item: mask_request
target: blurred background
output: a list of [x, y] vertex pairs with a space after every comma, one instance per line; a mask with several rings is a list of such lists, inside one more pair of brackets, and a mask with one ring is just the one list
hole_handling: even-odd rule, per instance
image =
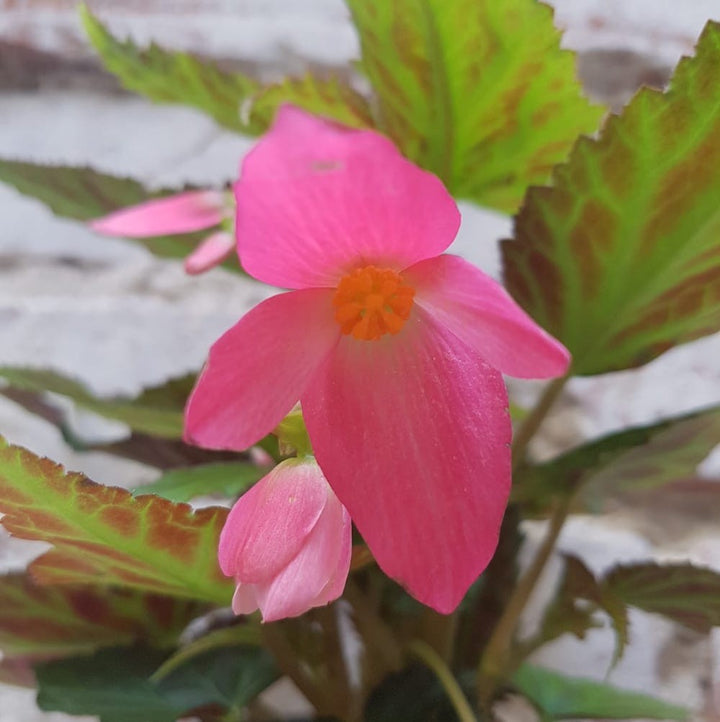
[[[97, 236], [79, 224], [54, 218], [44, 206], [0, 184], [0, 364], [51, 368], [79, 378], [98, 394], [129, 394], [173, 376], [199, 369], [213, 340], [270, 290], [217, 269], [194, 279], [184, 275], [181, 264], [158, 260], [136, 244]], [[72, 0], [0, 0], [0, 158], [80, 165], [138, 178], [151, 186], [220, 185], [235, 177], [240, 159], [252, 143], [220, 129], [204, 115], [178, 106], [158, 106], [126, 93], [101, 68], [84, 36]], [[192, 52], [270, 80], [309, 69], [330, 69], [352, 74], [350, 63], [360, 52], [343, 0], [92, 0], [88, 4], [115, 34]], [[663, 87], [680, 55], [689, 53], [707, 18], [720, 19], [720, 0], [554, 0], [556, 23], [564, 32], [564, 46], [578, 51], [578, 71], [588, 93], [611, 110], [619, 110], [640, 84]], [[641, 370], [574, 381], [534, 450], [544, 455], [629, 423], [644, 423], [720, 401], [720, 337], [710, 337], [672, 351]], [[671, 499], [598, 517], [573, 519], [563, 534], [560, 547], [580, 554], [592, 569], [601, 570], [614, 560], [687, 558], [720, 568], [720, 512], [690, 499]], [[711, 699], [719, 695], [720, 641], [690, 633], [656, 617], [632, 611], [632, 646], [611, 676], [611, 681], [707, 711], [706, 719], [720, 719]], [[72, 452], [55, 429], [0, 396], [0, 432], [11, 441], [51, 457], [104, 483], [130, 485], [152, 477], [152, 469], [100, 454]], [[497, 240], [511, 234], [511, 219], [463, 204], [463, 227], [455, 248], [498, 276]], [[613, 652], [613, 635], [601, 629], [584, 643], [564, 638], [542, 651], [544, 665], [602, 679]], [[70, 718], [35, 711], [33, 693], [0, 686], [0, 722], [59, 722]], [[65, 406], [73, 425], [89, 438], [119, 438], [125, 429]], [[23, 566], [38, 550], [0, 538], [0, 564], [9, 569]], [[705, 478], [720, 478], [720, 454], [714, 453], [700, 469]], [[519, 401], [533, 396], [534, 385], [515, 386]], [[515, 720], [530, 712], [511, 707], [507, 719]], [[539, 530], [528, 528], [529, 546]]]

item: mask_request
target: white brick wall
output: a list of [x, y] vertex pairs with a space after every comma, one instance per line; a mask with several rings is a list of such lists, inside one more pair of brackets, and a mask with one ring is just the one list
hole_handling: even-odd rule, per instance
[[[168, 45], [218, 56], [272, 63], [297, 56], [316, 62], [331, 64], [343, 63], [357, 54], [357, 43], [343, 0], [90, 0], [89, 5], [108, 22], [115, 32], [132, 34], [139, 42], [154, 39]], [[576, 49], [625, 47], [658, 56], [672, 64], [681, 54], [690, 52], [696, 37], [708, 18], [720, 19], [720, 0], [548, 0], [556, 8], [558, 25], [566, 30], [565, 45]], [[89, 52], [77, 20], [74, 0], [0, 0], [0, 38], [75, 57], [88, 57]]]

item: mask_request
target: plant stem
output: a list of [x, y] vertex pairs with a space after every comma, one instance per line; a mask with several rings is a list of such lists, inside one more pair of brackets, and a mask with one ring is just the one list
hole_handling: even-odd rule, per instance
[[499, 621], [483, 653], [478, 670], [478, 692], [481, 705], [488, 708], [500, 684], [503, 680], [510, 666], [513, 641], [519, 619], [551, 555], [568, 514], [570, 503], [566, 500], [559, 502], [550, 518], [548, 532], [529, 568], [517, 584]]
[[222, 718], [220, 722], [241, 722], [244, 718], [244, 713], [242, 709], [241, 709], [234, 706], [228, 710]]
[[[505, 608], [483, 652], [478, 669], [477, 684], [479, 700], [482, 708], [488, 709], [500, 684], [510, 668], [513, 643], [517, 626], [524, 609], [552, 553], [569, 511], [569, 502], [566, 500], [558, 503], [550, 518], [548, 532], [530, 566], [512, 591]], [[564, 376], [554, 379], [544, 390], [537, 404], [514, 435], [512, 449], [512, 469], [514, 473], [524, 464], [528, 446], [572, 375], [569, 368]]]
[[399, 670], [402, 666], [403, 655], [399, 644], [392, 630], [381, 618], [370, 605], [365, 595], [351, 576], [347, 581], [343, 597], [350, 603], [354, 613], [356, 625], [364, 641], [367, 653], [373, 656], [377, 665], [376, 671], [380, 679], [387, 673]]
[[449, 664], [452, 659], [454, 648], [455, 637], [458, 621], [457, 612], [447, 615], [441, 614], [428, 607], [423, 610], [418, 631], [419, 638], [433, 648], [433, 649], [445, 663]]
[[322, 628], [325, 667], [327, 676], [328, 692], [334, 697], [336, 709], [345, 709], [344, 719], [350, 717], [349, 710], [353, 710], [355, 703], [354, 696], [350, 687], [348, 671], [343, 649], [337, 617], [338, 611], [337, 605], [330, 605], [315, 610], [315, 614]]
[[281, 671], [290, 678], [321, 715], [333, 715], [338, 713], [334, 708], [333, 700], [328, 698], [323, 687], [315, 678], [311, 671], [305, 668], [285, 636], [281, 628], [281, 622], [273, 622], [263, 625], [262, 630], [263, 641], [275, 658]]
[[564, 376], [554, 379], [544, 390], [538, 402], [514, 435], [512, 446], [512, 467], [515, 472], [524, 462], [528, 445], [540, 427], [546, 416], [564, 388], [570, 377], [570, 370]]
[[492, 560], [482, 575], [480, 588], [469, 612], [461, 615], [460, 627], [456, 635], [458, 650], [455, 658], [460, 667], [475, 666], [478, 662], [478, 650], [484, 650], [505, 609], [517, 582], [519, 574], [517, 558], [522, 542], [522, 536], [519, 529], [520, 519], [518, 504], [509, 504], [502, 523], [498, 545]]
[[429, 644], [419, 640], [415, 640], [408, 647], [409, 651], [424, 662], [436, 675], [451, 702], [460, 722], [478, 722], [476, 717], [458, 682], [445, 662]]
[[214, 630], [210, 632], [191, 643], [181, 648], [161, 665], [151, 676], [152, 682], [157, 682], [163, 679], [189, 660], [196, 656], [217, 648], [227, 647], [241, 644], [260, 645], [260, 632], [259, 627], [251, 624], [237, 624], [232, 626]]

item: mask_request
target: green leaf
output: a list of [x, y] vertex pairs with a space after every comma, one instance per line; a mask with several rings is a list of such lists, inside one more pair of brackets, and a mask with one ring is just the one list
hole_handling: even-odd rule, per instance
[[260, 646], [262, 638], [259, 625], [253, 622], [249, 617], [245, 616], [242, 621], [230, 626], [214, 629], [189, 643], [184, 645], [165, 661], [152, 675], [152, 680], [158, 682], [170, 676], [170, 674], [190, 661], [213, 650], [225, 647], [230, 647], [242, 645], [251, 646]]
[[[616, 645], [611, 667], [615, 666], [622, 656], [628, 641], [628, 626], [627, 611], [624, 603], [611, 589], [599, 583], [591, 572], [579, 558], [567, 555], [565, 559], [565, 568], [563, 578], [554, 599], [545, 611], [538, 639], [532, 641], [531, 648], [534, 649], [566, 633], [571, 633], [583, 640], [587, 631], [598, 626], [594, 621], [593, 612], [600, 610], [606, 613], [612, 624], [616, 639]], [[591, 606], [578, 604], [579, 601], [589, 602]]]
[[0, 522], [15, 537], [49, 542], [55, 547], [30, 564], [30, 572], [43, 584], [96, 584], [124, 586], [154, 593], [190, 598], [225, 605], [232, 597], [232, 583], [221, 574], [216, 559], [218, 540], [228, 509], [214, 507], [193, 511], [187, 504], [175, 504], [156, 496], [134, 497], [124, 489], [96, 484], [80, 473], [66, 473], [60, 465], [0, 439], [0, 513], [4, 514]]
[[168, 52], [153, 44], [145, 50], [137, 48], [131, 40], [123, 42], [116, 39], [90, 11], [86, 5], [81, 5], [79, 11], [86, 34], [108, 70], [117, 76], [126, 88], [144, 95], [157, 102], [170, 103], [180, 103], [194, 107], [210, 115], [221, 125], [233, 130], [256, 134], [263, 131], [270, 119], [251, 113], [244, 122], [241, 118], [241, 104], [255, 95], [262, 88], [255, 80], [243, 75], [223, 72], [215, 64], [202, 62], [187, 54]]
[[183, 409], [196, 378], [195, 373], [169, 380], [159, 386], [147, 389], [137, 398], [99, 398], [92, 395], [84, 385], [59, 373], [50, 370], [0, 366], [0, 375], [11, 387], [27, 391], [48, 391], [69, 397], [80, 406], [107, 418], [123, 422], [133, 430], [166, 438], [178, 438], [182, 436], [183, 426]]
[[604, 586], [628, 605], [653, 613], [661, 614], [701, 633], [707, 633], [712, 627], [720, 626], [720, 574], [708, 569], [681, 563], [658, 564], [652, 562], [615, 567], [605, 578]]
[[194, 107], [213, 117], [220, 125], [232, 130], [252, 135], [260, 134], [266, 130], [280, 104], [290, 102], [309, 111], [330, 117], [347, 125], [363, 127], [373, 124], [367, 101], [346, 82], [336, 77], [320, 78], [308, 75], [265, 86], [245, 74], [223, 72], [215, 64], [202, 61], [186, 53], [166, 51], [154, 44], [144, 50], [139, 48], [130, 40], [118, 41], [85, 6], [81, 6], [80, 13], [87, 35], [109, 71], [115, 74], [126, 88], [144, 95], [157, 102], [182, 104]]
[[291, 103], [313, 113], [331, 118], [338, 122], [348, 126], [361, 128], [373, 126], [373, 118], [367, 100], [339, 78], [332, 76], [323, 79], [309, 73], [299, 77], [288, 77], [277, 83], [266, 87], [258, 94], [253, 107], [263, 117], [272, 118], [278, 106], [284, 103]]
[[457, 722], [458, 718], [443, 689], [438, 682], [436, 675], [425, 666], [412, 664], [399, 672], [387, 676], [371, 693], [367, 701], [363, 716], [363, 722], [426, 722], [430, 721]]
[[5, 657], [32, 656], [37, 657], [70, 655], [89, 652], [99, 647], [133, 643], [139, 640], [162, 646], [172, 644], [190, 621], [202, 613], [203, 608], [196, 603], [162, 596], [142, 594], [131, 590], [93, 587], [41, 587], [25, 574], [15, 573], [0, 577], [0, 648]]
[[214, 703], [230, 710], [238, 710], [251, 701], [280, 676], [271, 655], [265, 650], [256, 646], [231, 646], [212, 650], [195, 657], [156, 683], [158, 691], [175, 705], [187, 710]]
[[584, 508], [591, 511], [602, 509], [609, 499], [622, 503], [646, 491], [663, 489], [675, 482], [686, 480], [694, 476], [699, 465], [717, 445], [720, 438], [720, 407], [713, 407], [706, 410], [657, 424], [632, 430], [621, 435], [621, 440], [628, 440], [627, 434], [637, 433], [637, 438], [647, 433], [647, 441], [622, 453], [620, 447], [614, 458], [607, 457], [607, 463], [592, 470], [582, 488], [579, 499]]
[[695, 58], [682, 59], [667, 93], [643, 88], [618, 117], [610, 117], [598, 140], [579, 139], [567, 164], [557, 167], [551, 187], [530, 189], [516, 222], [515, 241], [503, 242], [506, 285], [513, 296], [543, 327], [562, 341], [572, 353], [574, 373], [595, 374], [642, 365], [676, 345], [720, 330], [720, 115], [720, 87], [715, 76], [720, 59], [720, 24], [709, 22], [699, 41]]
[[410, 159], [438, 175], [453, 194], [508, 212], [516, 210], [528, 184], [546, 182], [554, 165], [565, 159], [577, 134], [594, 132], [603, 112], [582, 98], [572, 53], [559, 49], [560, 34], [553, 26], [552, 9], [534, 0], [459, 0], [449, 3], [444, 0], [347, 0], [362, 42], [362, 66], [377, 95], [378, 128], [390, 136]]
[[702, 478], [691, 478], [665, 485], [658, 489], [653, 489], [620, 494], [608, 500], [607, 506], [616, 508], [621, 505], [632, 513], [637, 510], [649, 518], [666, 519], [672, 524], [672, 515], [678, 515], [678, 520], [691, 519], [698, 528], [704, 525], [715, 525], [720, 517], [720, 483]]
[[[100, 217], [125, 206], [133, 205], [147, 200], [151, 194], [137, 180], [101, 173], [88, 167], [76, 167], [56, 165], [45, 165], [4, 159], [0, 159], [0, 181], [11, 185], [21, 193], [40, 200], [58, 216], [85, 221]], [[173, 191], [159, 192], [165, 196]]]
[[[101, 173], [90, 168], [39, 164], [12, 160], [0, 159], [0, 181], [10, 185], [23, 194], [41, 201], [57, 216], [83, 221], [95, 219], [121, 208], [179, 192], [179, 189], [163, 189], [153, 192], [146, 190], [139, 182], [132, 179]], [[186, 234], [131, 239], [159, 257], [172, 258], [184, 258], [207, 235], [206, 231]], [[226, 263], [227, 268], [238, 270], [237, 264]]]
[[720, 407], [713, 407], [705, 410], [643, 427], [637, 427], [590, 442], [548, 462], [531, 468], [519, 475], [515, 493], [516, 500], [525, 502], [538, 510], [546, 509], [548, 500], [556, 496], [569, 496], [579, 491], [578, 507], [584, 511], [600, 511], [609, 498], [626, 500], [639, 492], [662, 487], [693, 475], [697, 467], [717, 444], [720, 434]]
[[215, 463], [171, 470], [153, 483], [137, 487], [133, 491], [134, 495], [155, 494], [175, 502], [185, 502], [202, 495], [219, 494], [229, 497], [234, 497], [244, 492], [268, 472], [248, 462], [229, 462], [227, 463]]
[[193, 659], [156, 684], [150, 679], [152, 672], [162, 661], [162, 656], [146, 648], [121, 648], [102, 650], [91, 657], [80, 657], [41, 664], [36, 669], [39, 686], [38, 705], [42, 710], [64, 712], [77, 715], [100, 715], [102, 722], [171, 722], [195, 709], [213, 706], [236, 713], [269, 685], [277, 679], [278, 673], [270, 656], [265, 650], [256, 647], [234, 646], [214, 650]]
[[[46, 401], [43, 393], [32, 392], [0, 386], [0, 395], [56, 427], [67, 444], [75, 450], [82, 452], [97, 451], [129, 459], [161, 469], [167, 469], [199, 464], [220, 462], [238, 458], [236, 452], [207, 450], [187, 444], [178, 438], [170, 439], [133, 432], [128, 438], [110, 443], [90, 443], [76, 435], [66, 421], [65, 414], [54, 405]], [[270, 446], [263, 441], [259, 442], [259, 446]], [[273, 450], [268, 448], [269, 454]]]
[[570, 677], [541, 668], [525, 664], [517, 671], [512, 680], [513, 686], [534, 704], [544, 720], [552, 720], [574, 718], [592, 718], [615, 719], [643, 718], [667, 720], [687, 720], [691, 714], [689, 710], [640, 693], [617, 689], [611, 685], [581, 678]]
[[163, 660], [163, 655], [156, 651], [143, 648], [112, 648], [102, 650], [93, 655], [60, 660], [41, 664], [35, 668], [39, 687], [37, 702], [39, 708], [46, 711], [60, 711], [75, 715], [99, 715], [102, 722], [173, 722], [188, 709], [167, 699], [148, 679], [153, 671]]

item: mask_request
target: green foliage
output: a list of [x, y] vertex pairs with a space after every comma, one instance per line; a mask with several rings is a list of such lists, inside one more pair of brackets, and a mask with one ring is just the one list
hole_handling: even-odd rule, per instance
[[588, 469], [588, 475], [581, 491], [579, 499], [583, 508], [592, 511], [601, 509], [609, 500], [626, 501], [645, 491], [662, 490], [671, 484], [694, 477], [698, 466], [716, 446], [720, 437], [720, 407], [714, 407], [685, 416], [642, 428], [632, 429], [619, 435], [627, 441], [629, 434], [648, 434], [647, 441], [622, 453], [619, 448], [617, 456]]
[[175, 502], [185, 502], [202, 495], [219, 494], [230, 497], [240, 495], [267, 472], [253, 464], [245, 462], [229, 462], [208, 464], [185, 468], [175, 469], [165, 473], [161, 478], [154, 482], [134, 489], [135, 495], [148, 494], [155, 494]]
[[618, 566], [609, 571], [602, 580], [597, 580], [578, 558], [566, 557], [564, 577], [553, 600], [546, 610], [539, 634], [521, 649], [524, 656], [545, 643], [567, 633], [571, 633], [582, 639], [587, 631], [596, 626], [593, 615], [598, 610], [605, 612], [611, 620], [616, 634], [617, 644], [613, 664], [620, 659], [628, 640], [628, 624], [626, 607], [630, 606], [650, 613], [657, 613], [701, 633], [706, 633], [716, 626], [720, 626], [720, 575], [710, 569], [694, 566], [688, 563], [659, 564], [654, 562], [645, 562]]
[[[221, 462], [238, 458], [236, 453], [202, 449], [185, 443], [180, 438], [165, 438], [137, 432], [132, 432], [128, 438], [108, 443], [96, 443], [80, 437], [66, 420], [66, 414], [58, 408], [56, 404], [48, 402], [45, 393], [0, 386], [0, 394], [30, 413], [35, 415], [56, 427], [66, 443], [73, 449], [80, 452], [97, 451], [136, 461], [160, 469], [169, 469], [192, 465]], [[266, 443], [270, 454], [273, 448]], [[265, 439], [258, 444], [265, 444]]]
[[226, 604], [232, 596], [232, 583], [223, 576], [215, 562], [218, 539], [228, 509], [213, 507], [194, 512], [186, 504], [175, 504], [156, 496], [134, 497], [124, 489], [96, 484], [79, 473], [66, 473], [61, 466], [0, 440], [0, 513], [5, 514], [0, 522], [12, 534], [20, 538], [48, 542], [54, 546], [31, 564], [30, 571], [40, 582], [50, 584], [105, 584], [129, 587], [150, 592]]
[[603, 611], [611, 621], [616, 637], [616, 647], [612, 662], [613, 666], [621, 659], [628, 641], [628, 627], [627, 610], [622, 600], [609, 588], [599, 583], [591, 572], [580, 559], [566, 555], [564, 575], [555, 597], [546, 610], [538, 638], [532, 641], [529, 648], [535, 648], [566, 633], [571, 633], [583, 640], [587, 631], [598, 626], [594, 618], [595, 611]]
[[165, 699], [148, 679], [154, 669], [162, 662], [164, 655], [156, 651], [140, 648], [135, 649], [109, 648], [92, 655], [60, 660], [38, 665], [36, 671], [39, 688], [37, 702], [40, 709], [47, 711], [61, 711], [76, 715], [91, 714], [100, 716], [102, 722], [174, 722], [184, 710]]
[[236, 646], [212, 650], [189, 661], [158, 682], [150, 677], [163, 659], [161, 654], [143, 647], [104, 649], [94, 655], [55, 661], [39, 665], [36, 670], [39, 685], [38, 704], [42, 710], [66, 712], [77, 715], [99, 715], [102, 722], [172, 722], [191, 711], [209, 708], [232, 712], [236, 717], [242, 708], [277, 678], [278, 674], [268, 653], [256, 647]]
[[609, 119], [598, 140], [579, 139], [568, 162], [555, 170], [552, 187], [530, 189], [516, 223], [515, 240], [503, 244], [506, 283], [513, 296], [544, 327], [563, 342], [573, 354], [573, 368], [576, 374], [597, 374], [644, 364], [673, 346], [720, 330], [720, 205], [720, 90], [715, 73], [720, 62], [720, 24], [709, 22], [699, 41], [695, 57], [681, 60], [668, 93], [643, 88], [619, 116]]
[[691, 714], [689, 710], [639, 693], [618, 689], [607, 684], [586, 679], [570, 677], [526, 664], [517, 671], [512, 680], [512, 685], [535, 705], [544, 721], [575, 718], [587, 718], [618, 719], [640, 718], [670, 720], [687, 720]]
[[371, 124], [370, 110], [365, 99], [341, 79], [334, 77], [323, 79], [308, 75], [298, 78], [288, 78], [278, 84], [264, 85], [246, 75], [221, 71], [215, 64], [202, 61], [186, 53], [166, 51], [154, 44], [146, 49], [140, 49], [130, 40], [118, 41], [85, 6], [81, 6], [80, 13], [87, 35], [109, 71], [115, 74], [126, 88], [144, 95], [157, 102], [189, 105], [210, 115], [221, 125], [232, 130], [256, 136], [266, 130], [280, 104], [286, 102], [292, 103], [309, 111], [328, 116], [348, 125], [362, 126]]
[[345, 82], [333, 75], [323, 79], [308, 73], [299, 77], [289, 77], [277, 83], [267, 86], [257, 95], [253, 106], [263, 117], [272, 118], [278, 106], [284, 103], [290, 103], [314, 113], [331, 118], [345, 125], [361, 128], [373, 126], [373, 119], [369, 105], [366, 99], [354, 90]]
[[194, 640], [184, 645], [168, 658], [155, 671], [152, 676], [152, 680], [157, 682], [167, 677], [177, 669], [183, 666], [189, 661], [216, 649], [243, 645], [254, 646], [259, 646], [262, 638], [259, 625], [252, 622], [249, 617], [245, 617], [242, 623], [214, 629]]
[[[177, 379], [133, 398], [99, 399], [80, 383], [52, 371], [0, 367], [4, 393], [63, 428], [41, 400], [45, 391], [63, 394], [81, 406], [131, 426], [133, 438], [106, 450], [172, 469], [153, 484], [129, 491], [100, 485], [0, 439], [0, 523], [16, 537], [47, 542], [53, 547], [32, 563], [29, 575], [0, 576], [0, 645], [7, 656], [0, 668], [0, 679], [28, 684], [32, 661], [54, 657], [36, 666], [41, 709], [99, 716], [103, 722], [169, 722], [194, 711], [201, 720], [241, 717], [243, 707], [279, 676], [254, 621], [218, 629], [171, 653], [163, 651], [206, 603], [228, 606], [234, 585], [216, 568], [216, 551], [227, 508], [193, 510], [183, 502], [208, 493], [241, 494], [265, 473], [250, 463], [181, 447], [182, 413], [194, 378]], [[577, 134], [593, 132], [602, 112], [582, 98], [571, 53], [561, 50], [549, 7], [535, 0], [347, 0], [361, 38], [363, 70], [373, 86], [368, 100], [342, 78], [307, 75], [268, 85], [188, 55], [118, 40], [83, 6], [80, 11], [88, 36], [106, 65], [126, 87], [159, 102], [186, 104], [205, 112], [226, 128], [253, 135], [265, 132], [279, 104], [286, 101], [354, 127], [374, 127], [390, 136], [410, 159], [440, 176], [453, 194], [506, 212], [515, 211], [528, 185], [547, 182], [555, 164], [564, 161]], [[668, 94], [643, 89], [619, 118], [611, 118], [598, 140], [580, 139], [566, 164], [556, 168], [551, 187], [530, 190], [516, 222], [516, 240], [503, 244], [507, 286], [528, 312], [572, 350], [575, 373], [594, 374], [643, 364], [672, 346], [720, 329], [720, 209], [720, 96], [714, 72], [720, 63], [720, 24], [708, 24], [694, 59], [682, 61]], [[617, 434], [584, 445], [548, 463], [519, 469], [513, 508], [496, 559], [460, 609], [460, 638], [453, 663], [465, 692], [475, 698], [469, 667], [496, 626], [515, 580], [518, 515], [543, 515], [554, 499], [573, 500], [572, 509], [599, 509], [602, 500], [665, 486], [691, 475], [720, 437], [720, 407]], [[660, 614], [703, 633], [720, 623], [720, 574], [686, 564], [620, 566], [598, 579], [578, 558], [566, 557], [563, 577], [535, 638], [515, 645], [513, 662], [567, 632], [583, 638], [606, 614], [616, 635], [616, 662], [628, 642], [628, 606]], [[90, 170], [0, 160], [0, 180], [47, 204], [57, 215], [85, 221], [154, 197], [139, 183]], [[544, 720], [586, 717], [686, 719], [689, 711], [653, 698], [517, 663], [509, 686], [528, 697]], [[458, 718], [435, 673], [413, 664], [381, 681], [365, 702], [364, 722], [450, 720]], [[319, 673], [331, 641], [320, 615], [296, 621], [289, 650], [304, 648], [300, 676]], [[426, 617], [403, 592], [404, 605], [387, 603], [400, 588], [370, 585], [401, 644]], [[178, 258], [192, 250], [202, 234], [140, 240], [157, 255]], [[353, 610], [372, 617], [377, 605]], [[380, 571], [367, 569], [364, 578], [380, 579]]]
[[14, 388], [32, 392], [47, 391], [67, 396], [80, 406], [107, 418], [123, 422], [133, 430], [166, 438], [178, 438], [182, 436], [183, 422], [183, 409], [196, 377], [192, 374], [172, 379], [158, 386], [147, 389], [137, 398], [99, 398], [91, 394], [83, 384], [56, 372], [48, 370], [0, 366], [0, 378]]
[[156, 687], [164, 697], [180, 707], [191, 709], [204, 705], [214, 704], [236, 713], [278, 678], [279, 674], [269, 653], [263, 649], [253, 646], [235, 646], [212, 650], [196, 656], [157, 682]]
[[251, 113], [245, 122], [241, 118], [241, 103], [252, 98], [262, 86], [247, 76], [223, 72], [215, 64], [202, 62], [187, 54], [167, 52], [153, 44], [145, 50], [137, 48], [131, 40], [123, 42], [113, 37], [99, 20], [92, 14], [86, 6], [82, 5], [79, 10], [86, 34], [108, 70], [116, 75], [126, 88], [145, 95], [155, 101], [167, 103], [181, 103], [195, 107], [211, 115], [220, 125], [235, 130], [255, 134], [263, 131], [270, 119]]
[[[136, 204], [146, 200], [150, 194], [137, 180], [101, 173], [88, 167], [75, 167], [56, 165], [46, 165], [2, 159], [0, 163], [0, 181], [11, 185], [21, 193], [38, 199], [50, 208], [57, 216], [85, 221], [100, 217], [125, 206]], [[157, 195], [164, 195], [173, 191], [166, 191]]]
[[574, 55], [559, 48], [559, 33], [553, 26], [551, 9], [535, 0], [460, 0], [450, 3], [443, 0], [348, 0], [362, 44], [362, 68], [370, 80], [377, 97], [378, 128], [391, 137], [409, 158], [438, 175], [454, 195], [508, 212], [516, 210], [528, 184], [546, 181], [554, 164], [564, 160], [578, 134], [594, 132], [602, 113], [583, 98], [575, 74]]
[[142, 594], [131, 590], [94, 587], [53, 587], [39, 586], [26, 574], [14, 573], [0, 577], [0, 644], [4, 657], [41, 656], [62, 656], [89, 652], [101, 646], [128, 644], [141, 640], [162, 646], [173, 644], [187, 624], [201, 613], [202, 607], [196, 603], [162, 596]]
[[388, 676], [371, 694], [364, 709], [363, 722], [430, 722], [457, 722], [458, 718], [436, 676], [427, 667], [420, 665], [412, 665], [399, 672]]
[[705, 410], [643, 427], [637, 427], [607, 436], [576, 448], [550, 461], [525, 470], [514, 490], [516, 500], [526, 503], [529, 510], [542, 513], [552, 497], [579, 494], [578, 507], [585, 511], [599, 510], [608, 498], [626, 498], [641, 491], [658, 488], [693, 475], [697, 467], [717, 444], [720, 433], [720, 408], [714, 407]]
[[[87, 221], [101, 217], [121, 208], [155, 198], [177, 193], [179, 189], [162, 189], [152, 193], [135, 180], [99, 172], [90, 168], [40, 164], [0, 159], [0, 181], [13, 187], [21, 193], [44, 203], [56, 216], [83, 221]], [[194, 249], [206, 233], [195, 233], [132, 239], [159, 257], [172, 258], [183, 258]], [[226, 263], [227, 267], [238, 271], [237, 264]]]
[[681, 563], [659, 564], [650, 562], [615, 567], [605, 578], [603, 585], [626, 604], [648, 612], [660, 614], [699, 632], [708, 633], [712, 627], [720, 626], [720, 574], [708, 569]]

